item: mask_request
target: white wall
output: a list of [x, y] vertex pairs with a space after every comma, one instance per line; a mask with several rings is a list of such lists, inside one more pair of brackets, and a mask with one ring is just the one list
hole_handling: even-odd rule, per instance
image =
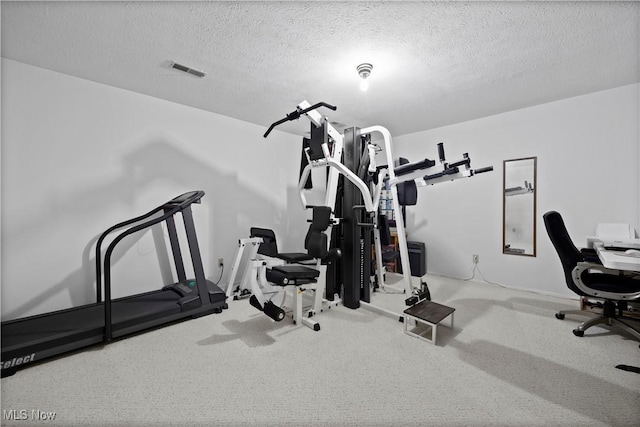
[[[223, 284], [230, 269], [239, 238], [247, 237], [251, 225], [273, 228], [279, 237], [282, 250], [301, 249], [307, 224], [295, 191], [299, 167], [301, 138], [275, 130], [266, 141], [262, 127], [200, 110], [3, 59], [2, 64], [2, 235], [2, 320], [88, 303], [94, 300], [94, 258], [92, 245], [96, 236], [113, 224], [144, 213], [185, 191], [204, 190], [203, 204], [193, 207], [207, 277], [215, 281], [219, 279], [218, 258], [224, 258], [227, 267]], [[151, 232], [130, 242], [132, 248], [117, 264], [114, 274], [114, 291], [117, 296], [158, 288], [162, 279]]]
[[[471, 277], [473, 253], [480, 256], [480, 271], [488, 281], [550, 294], [574, 296], [565, 286], [560, 263], [545, 231], [542, 215], [549, 210], [560, 211], [576, 246], [584, 246], [586, 235], [593, 235], [598, 222], [628, 222], [640, 231], [639, 120], [640, 114], [639, 105], [640, 85], [635, 84], [436, 129], [395, 138], [395, 154], [415, 161], [426, 157], [437, 160], [436, 143], [444, 142], [447, 161], [457, 160], [467, 151], [472, 159], [472, 167], [494, 166], [494, 171], [469, 179], [445, 183], [420, 189], [417, 207], [409, 207], [409, 240], [424, 241], [427, 246], [427, 268], [430, 273], [462, 278]], [[537, 155], [537, 254], [535, 258], [502, 254], [502, 186], [503, 160]], [[483, 280], [477, 273], [475, 280]]]

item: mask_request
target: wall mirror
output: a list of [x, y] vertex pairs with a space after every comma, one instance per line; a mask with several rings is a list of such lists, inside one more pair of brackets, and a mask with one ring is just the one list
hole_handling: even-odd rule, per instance
[[504, 160], [503, 164], [503, 253], [527, 256], [536, 256], [536, 178], [537, 157]]

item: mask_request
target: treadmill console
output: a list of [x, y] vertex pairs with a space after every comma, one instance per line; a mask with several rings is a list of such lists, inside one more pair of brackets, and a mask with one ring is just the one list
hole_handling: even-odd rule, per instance
[[178, 196], [165, 203], [162, 207], [169, 209], [179, 207], [183, 209], [192, 204], [193, 203], [201, 203], [201, 199], [204, 195], [204, 191], [191, 191]]
[[169, 290], [169, 289], [173, 290], [182, 296], [186, 296], [196, 292], [197, 295], [197, 285], [195, 280], [185, 280], [187, 281], [175, 283], [167, 286], [163, 289]]

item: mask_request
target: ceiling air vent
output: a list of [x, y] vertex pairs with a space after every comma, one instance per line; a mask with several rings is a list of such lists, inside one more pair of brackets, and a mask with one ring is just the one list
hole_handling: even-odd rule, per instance
[[206, 73], [202, 71], [195, 69], [189, 67], [175, 62], [171, 62], [171, 68], [190, 74], [194, 76], [202, 78], [202, 77], [206, 76]]

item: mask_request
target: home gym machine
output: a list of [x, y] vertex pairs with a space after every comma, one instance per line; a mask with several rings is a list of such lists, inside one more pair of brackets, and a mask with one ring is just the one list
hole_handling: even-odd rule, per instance
[[[398, 188], [404, 185], [421, 186], [468, 177], [493, 170], [492, 167], [471, 170], [469, 156], [465, 153], [462, 160], [450, 164], [445, 161], [443, 144], [438, 145], [440, 164], [428, 159], [395, 167], [391, 165], [377, 167], [375, 157], [377, 152], [384, 152], [388, 164], [394, 160], [389, 130], [381, 126], [373, 126], [361, 129], [356, 127], [348, 128], [341, 133], [316, 111], [320, 106], [336, 110], [334, 106], [322, 102], [312, 106], [304, 100], [294, 112], [287, 114], [285, 118], [271, 125], [264, 136], [268, 135], [275, 126], [304, 115], [311, 121], [311, 136], [304, 151], [308, 162], [301, 174], [298, 188], [302, 206], [307, 206], [304, 189], [312, 167], [330, 167], [325, 200], [325, 205], [334, 209], [334, 222], [339, 226], [332, 229], [331, 246], [340, 247], [342, 252], [339, 268], [327, 273], [326, 295], [329, 300], [337, 291], [341, 291], [343, 305], [352, 308], [364, 307], [403, 320], [404, 316], [371, 305], [372, 282], [371, 277], [371, 247], [373, 242], [376, 252], [378, 283], [384, 284], [380, 236], [376, 219], [382, 188], [386, 184], [390, 190], [396, 221], [400, 258], [403, 265], [402, 280], [403, 293], [407, 295], [406, 304], [414, 307], [430, 299], [427, 285], [422, 281], [420, 288], [413, 288], [401, 205], [398, 200]], [[382, 138], [382, 147], [375, 143], [373, 135]]]
[[[335, 209], [337, 204], [337, 194], [344, 178], [351, 181], [363, 191], [369, 193], [368, 187], [354, 173], [342, 164], [344, 136], [323, 118], [316, 110], [321, 107], [337, 110], [335, 106], [322, 102], [316, 104], [312, 106], [304, 100], [292, 113], [287, 114], [285, 118], [273, 123], [265, 133], [265, 139], [275, 127], [287, 121], [295, 120], [305, 115], [311, 122], [310, 138], [305, 140], [307, 147], [304, 151], [305, 161], [305, 166], [301, 173], [298, 186], [300, 200], [304, 208], [314, 208], [307, 203], [305, 195], [305, 186], [313, 168], [328, 168], [327, 179], [324, 201], [322, 205], [330, 208], [332, 212], [331, 216], [332, 220], [326, 234], [331, 234], [331, 246], [338, 246], [339, 239], [335, 239], [334, 226], [339, 225], [341, 220], [335, 217]], [[368, 210], [373, 208], [372, 197], [368, 197]], [[332, 300], [335, 293], [327, 290], [327, 296]]]
[[[358, 308], [362, 304], [369, 305], [371, 297], [370, 279], [371, 273], [371, 244], [375, 238], [377, 259], [382, 259], [380, 251], [379, 235], [371, 232], [377, 228], [375, 221], [382, 188], [387, 177], [395, 178], [394, 169], [378, 168], [375, 160], [376, 152], [384, 150], [387, 159], [393, 159], [390, 134], [386, 128], [379, 126], [374, 126], [364, 129], [350, 128], [340, 133], [323, 117], [315, 110], [320, 107], [325, 107], [335, 110], [333, 106], [322, 102], [311, 106], [305, 101], [298, 105], [297, 110], [289, 114], [283, 119], [273, 124], [265, 134], [266, 137], [274, 127], [288, 120], [294, 120], [303, 115], [311, 121], [311, 137], [306, 143], [305, 153], [307, 161], [300, 177], [298, 190], [303, 207], [307, 205], [304, 189], [312, 168], [323, 167], [330, 167], [325, 200], [325, 205], [332, 207], [339, 218], [339, 227], [335, 227], [332, 234], [332, 245], [341, 247], [343, 255], [340, 268], [327, 272], [327, 298], [330, 299], [337, 292], [341, 293], [343, 304], [350, 308]], [[403, 265], [409, 265], [407, 246], [404, 234], [398, 238]], [[405, 269], [403, 275], [404, 289], [411, 289], [411, 279], [409, 270]], [[380, 134], [384, 141], [382, 150], [371, 142], [373, 134]], [[400, 207], [397, 202], [396, 185], [391, 188], [395, 212], [400, 215]]]
[[[29, 364], [77, 349], [100, 343], [109, 343], [114, 339], [184, 319], [198, 317], [212, 313], [219, 313], [227, 307], [225, 293], [213, 283], [205, 278], [191, 207], [195, 203], [199, 203], [204, 195], [204, 191], [192, 191], [174, 198], [143, 215], [114, 225], [101, 234], [96, 244], [96, 302], [88, 305], [2, 322], [2, 376], [8, 376]], [[177, 282], [152, 291], [116, 299], [111, 298], [111, 273], [114, 252], [123, 239], [133, 234], [165, 222], [177, 277]], [[174, 217], [180, 213], [183, 220], [195, 278], [187, 279]], [[112, 239], [103, 254], [103, 245], [107, 237], [114, 235]], [[104, 288], [104, 301], [102, 294]]]

